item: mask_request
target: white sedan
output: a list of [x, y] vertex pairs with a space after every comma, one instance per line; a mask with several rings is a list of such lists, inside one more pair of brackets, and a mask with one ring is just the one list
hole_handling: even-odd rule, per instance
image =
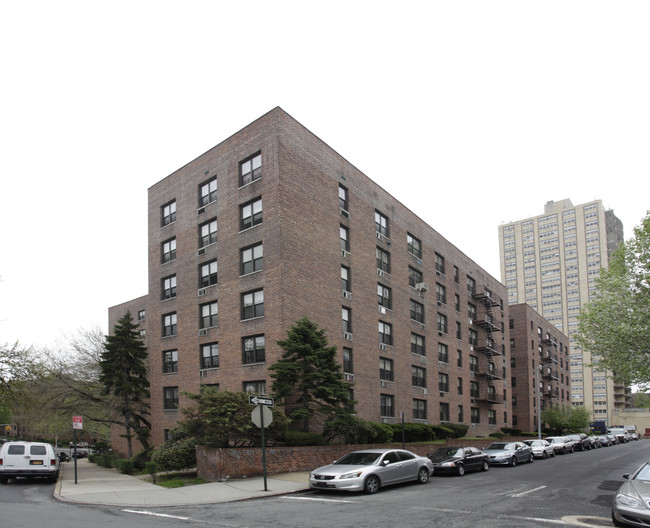
[[536, 440], [525, 440], [524, 443], [528, 445], [532, 448], [534, 456], [537, 458], [546, 458], [555, 456], [555, 452], [553, 446], [547, 441], [543, 439], [538, 439]]

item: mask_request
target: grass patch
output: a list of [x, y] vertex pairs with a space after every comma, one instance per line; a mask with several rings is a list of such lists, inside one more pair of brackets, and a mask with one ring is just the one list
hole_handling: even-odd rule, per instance
[[187, 486], [202, 484], [207, 483], [203, 479], [197, 478], [196, 472], [184, 472], [178, 473], [161, 474], [157, 476], [156, 483], [157, 485], [168, 488], [177, 488]]

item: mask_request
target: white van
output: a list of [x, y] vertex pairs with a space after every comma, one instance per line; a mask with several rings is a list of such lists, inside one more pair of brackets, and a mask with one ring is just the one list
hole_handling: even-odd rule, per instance
[[0, 484], [6, 484], [10, 478], [24, 477], [31, 478], [46, 478], [53, 482], [58, 479], [60, 468], [59, 461], [51, 444], [40, 442], [9, 441], [1, 445], [0, 450]]

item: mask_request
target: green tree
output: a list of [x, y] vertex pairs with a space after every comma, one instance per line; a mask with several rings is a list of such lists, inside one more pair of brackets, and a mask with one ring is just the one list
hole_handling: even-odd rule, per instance
[[632, 394], [633, 402], [633, 407], [638, 408], [650, 408], [650, 394], [646, 393], [641, 393], [637, 392]]
[[17, 344], [11, 345], [4, 344], [0, 345], [0, 401], [10, 408], [16, 405], [24, 405], [31, 400], [31, 395], [28, 389], [29, 385], [42, 376], [43, 372], [42, 363], [32, 349], [26, 349]]
[[610, 259], [608, 268], [602, 270], [597, 280], [598, 296], [583, 308], [579, 317], [579, 333], [578, 341], [582, 348], [591, 352], [597, 368], [613, 372], [616, 379], [627, 385], [635, 384], [645, 388], [650, 387], [650, 326], [648, 318], [650, 311], [650, 213], [648, 213], [640, 225], [634, 229], [634, 237], [620, 245]]
[[336, 347], [329, 347], [324, 330], [318, 329], [317, 325], [305, 317], [294, 324], [287, 334], [287, 338], [277, 343], [284, 351], [282, 358], [269, 368], [273, 379], [272, 390], [273, 394], [284, 406], [286, 414], [299, 430], [305, 432], [309, 431], [311, 421], [317, 417], [322, 420], [323, 424], [331, 420], [341, 420], [350, 415], [350, 409], [353, 403], [350, 398], [350, 391], [352, 384], [344, 381], [341, 365], [336, 361]]
[[150, 424], [147, 418], [149, 411], [149, 384], [146, 365], [148, 353], [129, 311], [116, 323], [113, 329], [113, 335], [106, 336], [106, 342], [100, 360], [100, 375], [99, 379], [104, 388], [104, 394], [111, 395], [114, 400], [115, 409], [121, 418], [118, 424], [123, 426], [126, 431], [128, 458], [133, 457], [132, 440], [134, 434], [146, 450], [149, 446], [148, 441], [150, 430]]
[[[203, 387], [199, 394], [184, 393], [189, 399], [195, 401], [196, 405], [181, 409], [185, 418], [178, 424], [197, 444], [214, 447], [261, 445], [261, 430], [253, 424], [251, 417], [254, 406], [250, 405], [247, 394], [243, 392], [220, 391], [209, 387]], [[272, 407], [273, 422], [265, 428], [265, 434], [271, 439], [280, 439], [285, 433], [287, 426], [287, 419], [279, 409]]]
[[564, 434], [584, 432], [589, 426], [591, 419], [591, 414], [589, 410], [584, 407], [564, 406], [553, 406], [542, 411], [541, 416], [541, 420], [546, 426], [546, 430], [552, 434]]

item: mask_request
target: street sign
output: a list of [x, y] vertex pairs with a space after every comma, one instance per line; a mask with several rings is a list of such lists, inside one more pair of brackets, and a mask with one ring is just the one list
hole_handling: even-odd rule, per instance
[[73, 416], [73, 429], [83, 429], [83, 421], [82, 416]]
[[249, 403], [254, 405], [269, 406], [273, 406], [274, 402], [273, 398], [264, 397], [260, 396], [255, 396], [249, 395]]
[[258, 428], [262, 428], [262, 417], [263, 419], [263, 426], [266, 427], [272, 423], [273, 419], [273, 415], [271, 411], [268, 406], [257, 406], [251, 413], [251, 418], [253, 422]]

